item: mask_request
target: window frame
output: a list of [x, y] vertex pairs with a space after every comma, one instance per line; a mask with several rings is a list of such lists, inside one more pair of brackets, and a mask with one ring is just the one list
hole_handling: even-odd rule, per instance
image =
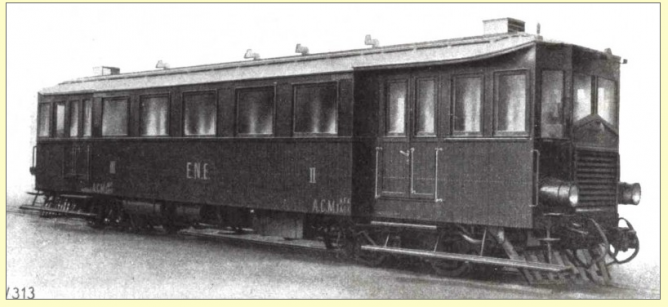
[[[219, 99], [217, 90], [203, 90], [201, 91], [191, 91], [183, 92], [181, 96], [181, 119], [180, 123], [182, 128], [181, 131], [182, 136], [190, 138], [210, 138], [218, 136], [219, 106]], [[186, 114], [186, 96], [193, 95], [197, 95], [199, 94], [209, 94], [213, 95], [213, 101], [215, 109], [214, 114], [214, 130], [213, 134], [208, 134], [204, 135], [200, 134], [192, 135], [187, 135], [186, 130], [187, 128], [185, 124]]]
[[[61, 100], [59, 101], [54, 101], [52, 105], [56, 107], [53, 110], [53, 124], [54, 122], [53, 131], [53, 136], [56, 138], [69, 138], [69, 133], [68, 116], [69, 118], [68, 109], [68, 100]], [[63, 105], [63, 130], [62, 134], [58, 134], [58, 106]]]
[[[485, 85], [486, 79], [484, 73], [473, 73], [471, 74], [463, 74], [453, 75], [451, 78], [451, 84], [450, 115], [450, 136], [454, 138], [479, 137], [484, 137], [485, 117], [485, 96], [486, 92], [485, 90], [486, 86]], [[455, 128], [455, 121], [456, 107], [455, 109], [457, 91], [456, 90], [456, 83], [457, 79], [465, 79], [467, 78], [476, 78], [480, 79], [480, 119], [480, 127], [479, 131], [457, 131]]]
[[[568, 123], [568, 116], [573, 117], [574, 114], [567, 115], [567, 92], [568, 88], [567, 83], [567, 71], [560, 69], [544, 69], [540, 71], [541, 82], [540, 87], [540, 112], [539, 116], [540, 120], [540, 137], [550, 139], [567, 139]], [[562, 81], [561, 98], [561, 117], [560, 122], [562, 126], [562, 137], [549, 137], [543, 136], [544, 130], [543, 112], [545, 104], [543, 97], [545, 89], [544, 84], [544, 72], [561, 72], [562, 76]], [[575, 89], [573, 85], [573, 92]], [[573, 100], [573, 107], [575, 103]]]
[[[530, 77], [529, 70], [525, 69], [519, 70], [497, 71], [493, 73], [493, 98], [492, 102], [493, 114], [493, 137], [515, 137], [519, 138], [530, 137], [532, 129], [531, 122], [531, 96]], [[524, 76], [525, 96], [525, 116], [524, 131], [499, 131], [499, 121], [498, 117], [499, 111], [499, 97], [500, 91], [499, 82], [500, 78], [507, 76], [517, 75]]]
[[[82, 117], [83, 111], [82, 107], [83, 107], [81, 99], [75, 99], [73, 100], [68, 100], [66, 110], [67, 118], [66, 123], [67, 129], [67, 137], [72, 138], [81, 138], [82, 134]], [[77, 103], [79, 112], [77, 115], [77, 131], [76, 135], [71, 135], [72, 121], [72, 109], [73, 111], [72, 105]]]
[[[101, 137], [109, 138], [110, 137], [126, 137], [130, 136], [131, 114], [131, 100], [129, 96], [111, 96], [109, 97], [102, 97], [100, 102], [101, 111], [99, 131]], [[110, 135], [104, 135], [104, 125], [105, 103], [106, 100], [113, 101], [120, 101], [125, 100], [127, 108], [126, 113], [127, 118], [126, 129], [126, 134]]]
[[[572, 72], [572, 104], [570, 112], [570, 117], [573, 123], [578, 122], [594, 114], [597, 109], [597, 99], [596, 95], [597, 90], [597, 86], [596, 82], [597, 76], [578, 72]], [[577, 120], [575, 114], [577, 99], [577, 89], [575, 85], [576, 76], [581, 76], [588, 77], [590, 85], [590, 109], [589, 114]]]
[[[54, 112], [53, 103], [49, 101], [50, 102], [42, 102], [38, 103], [37, 121], [38, 119], [36, 133], [38, 139], [43, 139], [52, 138], [53, 134], [53, 130]], [[43, 105], [48, 107], [48, 112], [47, 116], [49, 121], [49, 124], [47, 128], [47, 135], [45, 136], [40, 135], [40, 126], [42, 119], [40, 111]]]
[[[433, 138], [437, 138], [439, 133], [439, 108], [440, 86], [441, 82], [439, 76], [422, 76], [418, 77], [415, 77], [414, 84], [414, 103], [411, 122], [412, 126], [411, 133], [413, 138], [424, 139]], [[421, 81], [432, 81], [434, 85], [433, 102], [433, 133], [427, 134], [423, 132], [422, 133], [418, 132], [419, 118], [419, 101], [420, 97], [419, 92], [419, 85]], [[411, 116], [409, 111], [409, 120]]]
[[[276, 135], [277, 119], [277, 90], [276, 85], [266, 85], [262, 86], [257, 86], [239, 87], [235, 88], [235, 100], [234, 135], [235, 137], [248, 138], [260, 138], [273, 137]], [[271, 114], [272, 122], [272, 132], [269, 134], [258, 134], [240, 133], [239, 130], [239, 113], [240, 109], [239, 105], [240, 101], [240, 94], [243, 92], [261, 91], [263, 89], [272, 94], [272, 116]]]
[[[158, 93], [156, 94], [149, 94], [139, 95], [138, 118], [137, 122], [138, 126], [137, 132], [139, 137], [148, 138], [162, 138], [171, 136], [171, 97], [170, 93]], [[143, 103], [144, 99], [157, 98], [163, 98], [163, 97], [167, 99], [167, 111], [166, 130], [166, 134], [162, 135], [143, 135], [141, 129], [142, 131], [143, 119], [142, 115], [143, 109]], [[184, 137], [185, 135], [185, 117], [184, 118]], [[185, 102], [184, 104], [184, 111], [185, 109]], [[185, 110], [183, 115], [185, 116]], [[217, 118], [216, 120], [216, 126], [217, 124]], [[216, 103], [216, 109], [217, 105]], [[217, 115], [217, 109], [216, 110]]]
[[[81, 129], [80, 134], [82, 138], [92, 138], [94, 135], [94, 124], [93, 122], [95, 117], [94, 114], [94, 101], [92, 97], [90, 98], [83, 98], [79, 101], [81, 101]], [[86, 102], [89, 102], [91, 111], [90, 114], [90, 135], [86, 135], [85, 131], [86, 112], [85, 113], [86, 107]]]
[[[305, 82], [307, 83], [292, 83], [292, 92], [293, 96], [292, 103], [292, 132], [293, 136], [298, 137], [339, 137], [339, 122], [340, 116], [339, 112], [340, 108], [340, 87], [338, 79], [337, 81]], [[325, 87], [329, 85], [334, 85], [336, 94], [335, 102], [336, 116], [336, 131], [332, 133], [295, 132], [297, 121], [296, 107], [297, 101], [297, 87], [318, 87], [320, 86]], [[276, 113], [275, 108], [273, 113]]]
[[[595, 97], [592, 100], [592, 113], [589, 115], [595, 115], [601, 118], [608, 124], [615, 129], [618, 129], [619, 125], [619, 98], [618, 100], [619, 90], [618, 81], [613, 79], [603, 77], [595, 75], [592, 75], [593, 79], [593, 86], [592, 95]], [[611, 82], [614, 87], [613, 103], [616, 107], [616, 111], [614, 115], [616, 118], [617, 123], [615, 124], [610, 122], [601, 116], [598, 111], [599, 109], [599, 98], [598, 91], [599, 87], [600, 79], [603, 79], [607, 81]]]
[[[386, 138], [406, 138], [409, 136], [410, 120], [408, 106], [411, 100], [410, 97], [410, 78], [406, 77], [405, 78], [399, 77], [398, 77], [385, 80], [382, 90], [383, 106], [383, 119], [382, 136]], [[404, 116], [404, 127], [402, 133], [389, 133], [390, 121], [390, 107], [389, 101], [390, 97], [389, 93], [390, 85], [396, 83], [401, 84], [403, 83], [405, 87], [405, 98], [403, 114]]]

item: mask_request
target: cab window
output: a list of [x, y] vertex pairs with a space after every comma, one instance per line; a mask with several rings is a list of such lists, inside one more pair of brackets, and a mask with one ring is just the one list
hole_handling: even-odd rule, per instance
[[573, 120], [576, 121], [585, 117], [591, 114], [592, 110], [592, 80], [590, 76], [580, 75], [576, 74], [573, 81], [574, 85], [574, 94], [575, 92], [573, 111]]
[[526, 126], [526, 78], [524, 74], [505, 74], [497, 75], [496, 82], [496, 130], [497, 134], [523, 134], [527, 131]]
[[597, 95], [597, 112], [599, 116], [600, 116], [609, 123], [616, 127], [617, 127], [618, 123], [618, 108], [616, 102], [616, 87], [614, 81], [609, 80], [602, 78], [598, 78]]
[[47, 103], [40, 103], [38, 111], [39, 116], [38, 125], [38, 137], [50, 137], [51, 117], [51, 104]]
[[545, 138], [561, 138], [563, 135], [563, 101], [564, 75], [562, 71], [543, 71], [542, 76], [542, 87], [541, 100], [542, 104], [541, 115], [541, 136]]

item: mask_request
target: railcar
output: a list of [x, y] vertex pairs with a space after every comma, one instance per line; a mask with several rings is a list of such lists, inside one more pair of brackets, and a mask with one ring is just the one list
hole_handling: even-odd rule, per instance
[[376, 266], [389, 257], [407, 257], [430, 263], [437, 273], [456, 277], [481, 268], [507, 267], [516, 269], [531, 283], [589, 279], [601, 283], [610, 283], [609, 264], [629, 262], [639, 251], [638, 237], [630, 223], [619, 216], [618, 205], [640, 203], [640, 185], [619, 182], [619, 76], [622, 59], [608, 50], [602, 52], [525, 33], [523, 21], [506, 18], [484, 21], [485, 34], [479, 36], [382, 47], [368, 35], [365, 49], [315, 54], [298, 44], [299, 55], [265, 59], [248, 49], [246, 61], [121, 74], [118, 68], [101, 67], [97, 76], [68, 81], [41, 91], [38, 97], [37, 141], [31, 171], [35, 177], [35, 201], [22, 209], [39, 211], [43, 217], [76, 216], [88, 219], [90, 226], [142, 230], [159, 226], [172, 233], [187, 227], [214, 227], [239, 234], [323, 242], [327, 248], [340, 249], [364, 263]]

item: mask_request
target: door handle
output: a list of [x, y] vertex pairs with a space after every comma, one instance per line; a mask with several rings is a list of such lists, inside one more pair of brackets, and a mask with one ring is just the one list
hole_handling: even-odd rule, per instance
[[411, 156], [410, 155], [410, 151], [406, 150], [408, 151], [400, 151], [402, 150], [398, 151], [403, 155], [407, 157]]

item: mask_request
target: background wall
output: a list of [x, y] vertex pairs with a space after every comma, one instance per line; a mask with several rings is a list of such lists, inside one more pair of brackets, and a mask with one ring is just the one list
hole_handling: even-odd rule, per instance
[[643, 199], [639, 207], [623, 207], [620, 212], [634, 223], [639, 232], [643, 248], [639, 258], [647, 263], [659, 264], [660, 187], [659, 148], [660, 17], [659, 5], [635, 4], [214, 4], [125, 4], [7, 4], [7, 206], [17, 206], [24, 198], [24, 192], [33, 188], [33, 178], [29, 173], [32, 147], [35, 143], [35, 128], [37, 91], [67, 80], [92, 75], [92, 67], [101, 65], [120, 67], [122, 72], [152, 70], [159, 59], [175, 67], [243, 60], [245, 50], [251, 48], [264, 58], [293, 55], [296, 43], [307, 45], [312, 53], [362, 48], [365, 34], [370, 34], [385, 45], [481, 35], [483, 19], [513, 17], [526, 21], [526, 32], [535, 33], [537, 21], [541, 23], [541, 33], [545, 39], [562, 41], [601, 50], [611, 48], [614, 53], [630, 60], [622, 66], [621, 81], [620, 150], [623, 181], [642, 183]]

